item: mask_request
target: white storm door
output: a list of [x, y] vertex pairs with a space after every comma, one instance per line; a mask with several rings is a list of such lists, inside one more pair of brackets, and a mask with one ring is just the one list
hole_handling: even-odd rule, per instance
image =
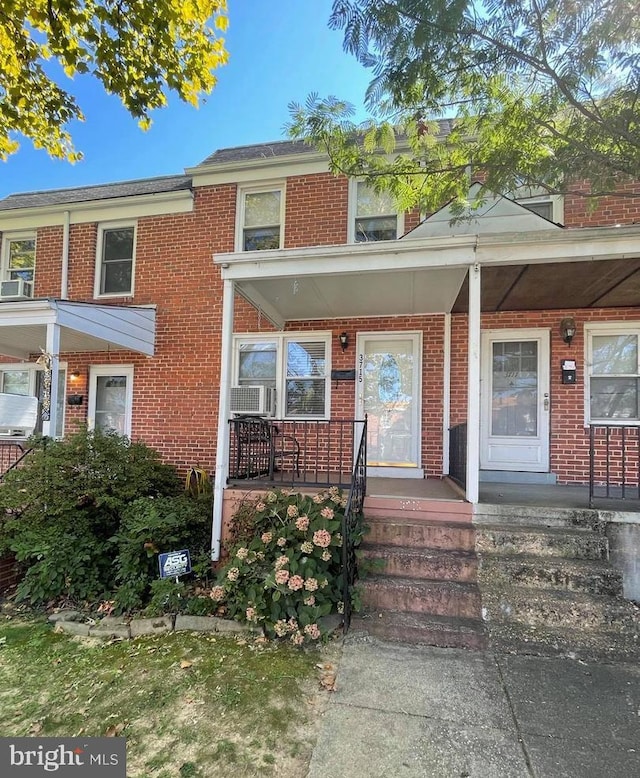
[[487, 331], [482, 334], [481, 444], [480, 465], [481, 469], [532, 472], [549, 472], [549, 331], [541, 329], [507, 331]]
[[380, 333], [360, 334], [357, 339], [358, 359], [356, 382], [356, 417], [363, 418], [366, 413], [368, 420], [367, 465], [374, 468], [397, 468], [399, 476], [402, 468], [417, 469], [420, 465], [420, 417], [421, 333]]

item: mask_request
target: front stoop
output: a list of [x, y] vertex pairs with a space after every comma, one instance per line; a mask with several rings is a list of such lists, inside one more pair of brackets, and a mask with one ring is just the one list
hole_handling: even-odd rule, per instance
[[452, 522], [450, 511], [438, 516], [434, 507], [426, 510], [421, 505], [419, 510], [391, 510], [389, 516], [380, 515], [379, 511], [364, 515], [369, 529], [362, 546], [361, 555], [373, 571], [361, 581], [364, 610], [352, 616], [351, 629], [398, 642], [438, 646], [479, 649], [486, 647], [479, 590], [477, 584], [477, 564], [474, 527], [455, 518]]
[[587, 660], [620, 660], [640, 658], [640, 609], [622, 597], [622, 575], [610, 565], [605, 523], [596, 511], [561, 509], [542, 509], [484, 505], [476, 518], [476, 546], [479, 562], [478, 578], [482, 599], [482, 609], [491, 648], [503, 652], [576, 657]]

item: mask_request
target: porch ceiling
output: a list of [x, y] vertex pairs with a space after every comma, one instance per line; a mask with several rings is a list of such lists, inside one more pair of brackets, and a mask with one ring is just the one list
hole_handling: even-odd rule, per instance
[[[531, 310], [602, 307], [622, 307], [640, 305], [640, 255], [638, 258], [562, 263], [532, 264], [482, 267], [481, 307], [483, 311]], [[453, 307], [453, 312], [468, 312], [468, 280], [465, 278]]]
[[48, 299], [0, 303], [0, 354], [23, 359], [45, 348], [47, 328], [50, 324], [60, 325], [60, 352], [79, 352], [115, 350], [133, 350], [151, 356], [154, 352], [155, 326], [155, 309], [147, 307], [125, 307], [70, 302]]

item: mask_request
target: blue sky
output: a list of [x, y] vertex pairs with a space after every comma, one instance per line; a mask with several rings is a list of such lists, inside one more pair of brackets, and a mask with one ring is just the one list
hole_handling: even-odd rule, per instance
[[332, 0], [280, 0], [276, 3], [259, 0], [228, 0], [230, 25], [226, 37], [230, 58], [229, 63], [217, 71], [218, 83], [213, 93], [199, 109], [182, 104], [174, 94], [170, 96], [168, 107], [154, 113], [152, 129], [144, 133], [115, 98], [104, 93], [99, 83], [88, 78], [77, 79], [72, 87], [87, 120], [71, 127], [76, 147], [84, 153], [84, 160], [74, 165], [49, 158], [44, 152], [34, 150], [29, 141], [23, 141], [20, 150], [0, 165], [0, 198], [12, 192], [69, 187], [177, 173], [199, 162], [217, 148], [283, 139], [283, 126], [288, 119], [287, 105], [291, 100], [302, 102], [311, 91], [324, 96], [333, 94], [354, 103], [363, 119], [362, 100], [371, 75], [342, 50], [342, 33], [327, 29]]

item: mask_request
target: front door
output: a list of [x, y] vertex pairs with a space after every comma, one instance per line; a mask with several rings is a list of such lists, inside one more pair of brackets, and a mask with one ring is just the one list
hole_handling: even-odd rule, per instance
[[358, 362], [356, 381], [356, 401], [357, 417], [362, 418], [366, 413], [368, 420], [367, 464], [371, 475], [407, 477], [422, 477], [420, 466], [420, 417], [421, 333], [371, 333], [358, 335]]
[[506, 331], [485, 331], [482, 336], [481, 442], [481, 469], [532, 472], [549, 472], [549, 331], [540, 329]]

